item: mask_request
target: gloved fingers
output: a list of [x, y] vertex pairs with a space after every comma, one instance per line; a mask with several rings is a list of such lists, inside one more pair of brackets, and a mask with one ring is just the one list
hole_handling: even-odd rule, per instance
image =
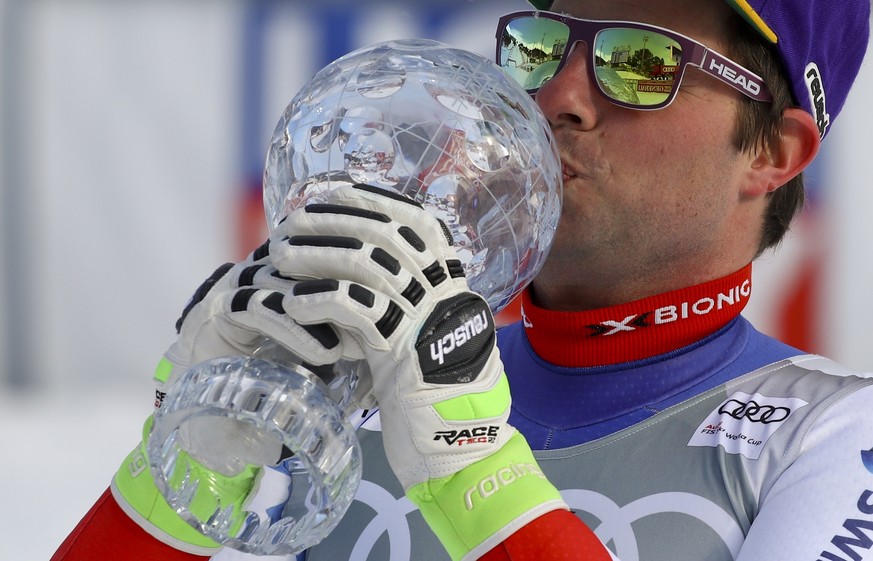
[[362, 184], [338, 188], [329, 193], [327, 203], [371, 210], [385, 214], [401, 226], [412, 229], [417, 237], [426, 245], [431, 252], [443, 259], [455, 258], [454, 242], [450, 230], [445, 223], [429, 213], [421, 204], [404, 195], [388, 190]]
[[308, 205], [293, 212], [280, 224], [274, 236], [274, 243], [271, 248], [273, 263], [285, 274], [295, 274], [295, 257], [289, 253], [297, 245], [342, 244], [350, 249], [366, 245], [372, 259], [393, 261], [392, 266], [413, 272], [424, 269], [438, 261], [439, 252], [433, 253], [425, 243], [412, 229], [392, 220], [389, 216], [379, 211], [357, 208], [347, 205], [325, 203]]
[[[266, 242], [251, 252], [245, 260], [236, 264], [229, 262], [223, 264], [213, 271], [193, 293], [176, 322], [175, 326], [177, 333], [181, 332], [182, 326], [193, 309], [205, 299], [210, 292], [250, 285], [254, 282], [254, 272], [261, 267], [268, 266], [272, 267], [269, 258], [269, 239]], [[259, 275], [258, 280], [263, 281], [265, 275]], [[272, 283], [268, 286], [277, 286], [278, 283]]]
[[407, 316], [401, 307], [385, 294], [347, 280], [326, 279], [299, 282], [290, 293], [286, 294], [283, 303], [285, 309], [289, 316], [302, 325], [318, 324], [328, 318], [332, 325], [336, 326], [338, 332], [348, 331], [361, 342], [365, 353], [370, 349], [384, 353], [392, 350], [392, 344], [396, 338], [392, 338], [404, 322]]
[[233, 263], [227, 262], [215, 269], [211, 275], [204, 280], [201, 284], [194, 292], [184, 308], [182, 313], [175, 323], [176, 332], [181, 333], [182, 327], [194, 307], [201, 303], [210, 291], [212, 291], [218, 283], [227, 278], [229, 272], [234, 267]]
[[[334, 329], [323, 321], [302, 325], [286, 314], [283, 304], [284, 292], [274, 290], [248, 287], [227, 291], [214, 297], [214, 305], [221, 310], [201, 324], [192, 346], [193, 364], [214, 357], [215, 349], [226, 349], [225, 354], [250, 354], [263, 344], [266, 339], [272, 340], [307, 362], [316, 365], [332, 364], [343, 358], [343, 341]], [[351, 345], [348, 352], [354, 357], [362, 352]]]
[[[381, 213], [389, 217], [393, 223], [392, 231], [396, 246], [403, 252], [409, 252], [410, 247], [425, 254], [416, 262], [421, 266], [421, 275], [427, 279], [431, 287], [436, 288], [440, 291], [450, 286], [467, 289], [465, 272], [450, 231], [447, 225], [429, 212], [419, 203], [404, 195], [388, 190], [363, 184], [359, 184], [352, 186], [345, 186], [330, 192], [327, 201], [329, 205], [349, 206]], [[445, 280], [450, 281], [445, 285], [439, 286]], [[418, 248], [425, 248], [424, 252]]]
[[[411, 313], [426, 295], [430, 282], [422, 270], [410, 270], [403, 267], [397, 258], [383, 249], [358, 239], [344, 236], [293, 236], [288, 240], [274, 242], [272, 253], [282, 274], [300, 279], [337, 279], [349, 281], [385, 294], [398, 303], [407, 313]], [[447, 279], [448, 275], [440, 268], [438, 272], [439, 280]]]
[[281, 291], [286, 291], [291, 290], [296, 283], [295, 279], [289, 276], [283, 274], [268, 260], [260, 261], [262, 262], [250, 264], [235, 271], [235, 277], [231, 284], [233, 288], [238, 288], [253, 287], [263, 289], [271, 289]]
[[[340, 188], [330, 195], [328, 204], [315, 204], [295, 210], [282, 223], [274, 234], [270, 248], [272, 261], [284, 276], [298, 278], [334, 278], [352, 281], [385, 293], [410, 311], [410, 306], [416, 307], [427, 293], [438, 299], [446, 292], [467, 288], [463, 267], [450, 243], [451, 237], [443, 224], [428, 214], [420, 205], [401, 195], [365, 186], [353, 188]], [[425, 232], [423, 237], [416, 232]]]
[[269, 246], [270, 240], [268, 239], [250, 253], [247, 256], [240, 264], [244, 266], [259, 263], [269, 262]]
[[493, 317], [487, 304], [480, 296], [470, 292], [459, 293], [437, 303], [428, 313], [427, 317], [409, 316], [396, 302], [386, 295], [353, 282], [330, 279], [301, 281], [285, 297], [283, 304], [289, 316], [302, 324], [315, 324], [328, 318], [338, 331], [349, 330], [361, 343], [370, 360], [382, 362], [384, 355], [389, 353], [397, 357], [413, 356], [422, 381], [429, 384], [452, 385], [468, 384], [478, 378], [495, 352], [495, 333]]

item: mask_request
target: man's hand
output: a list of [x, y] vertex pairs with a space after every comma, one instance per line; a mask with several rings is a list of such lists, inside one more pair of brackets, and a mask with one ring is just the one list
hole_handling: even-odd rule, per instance
[[[416, 203], [400, 195], [361, 185], [334, 191], [326, 204], [315, 204], [293, 212], [274, 232], [270, 248], [272, 261], [283, 276], [316, 279], [297, 283], [283, 300], [288, 315], [302, 325], [318, 325], [328, 320], [341, 334], [355, 337], [369, 362], [373, 387], [380, 409], [384, 446], [389, 462], [410, 499], [417, 505], [454, 560], [477, 558], [525, 524], [545, 512], [566, 507], [558, 493], [540, 471], [524, 438], [507, 423], [510, 407], [509, 388], [495, 342], [494, 317], [483, 299], [469, 290], [448, 229]], [[349, 343], [340, 349], [356, 349]]]
[[[293, 351], [300, 349], [307, 356], [314, 358], [320, 364], [329, 364], [341, 359], [339, 336], [326, 324], [301, 325], [288, 316], [282, 306], [283, 295], [292, 289], [296, 283], [280, 274], [270, 262], [269, 247], [266, 243], [237, 265], [226, 264], [215, 271], [197, 290], [176, 324], [178, 335], [177, 341], [167, 351], [163, 368], [158, 381], [170, 384], [192, 366], [208, 359], [225, 356], [249, 356], [267, 340], [272, 340]], [[347, 353], [354, 349], [354, 345], [347, 345]]]
[[[269, 261], [268, 244], [264, 245], [238, 265], [226, 264], [215, 271], [197, 290], [177, 323], [178, 337], [159, 364], [156, 374], [156, 407], [160, 407], [163, 398], [178, 378], [194, 365], [211, 358], [250, 355], [268, 340], [286, 347], [300, 348], [320, 363], [332, 363], [340, 358], [341, 340], [331, 327], [322, 324], [300, 325], [286, 314], [282, 305], [283, 297], [296, 283], [279, 275]], [[196, 494], [190, 508], [195, 514], [208, 516], [218, 507], [212, 494], [220, 495], [223, 508], [233, 504], [239, 513], [256, 488], [262, 465], [272, 465], [281, 459], [281, 442], [239, 432], [247, 427], [240, 424], [212, 423], [188, 427], [180, 432], [182, 440], [192, 444], [178, 459], [176, 473], [183, 473], [189, 468], [204, 490], [208, 485], [211, 493]], [[143, 428], [143, 439], [125, 460], [111, 483], [112, 494], [125, 513], [150, 534], [177, 549], [200, 555], [213, 555], [221, 545], [202, 535], [177, 515], [158, 491], [149, 468], [147, 445], [153, 421], [151, 415]], [[232, 454], [237, 463], [225, 461]], [[241, 457], [256, 464], [240, 462]]]

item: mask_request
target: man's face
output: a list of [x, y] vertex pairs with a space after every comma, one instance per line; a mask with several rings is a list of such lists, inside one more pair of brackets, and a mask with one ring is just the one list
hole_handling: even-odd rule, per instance
[[[675, 100], [666, 108], [654, 111], [637, 111], [616, 106], [602, 97], [589, 77], [587, 47], [579, 43], [562, 70], [538, 91], [537, 100], [553, 127], [564, 165], [564, 211], [549, 261], [538, 284], [582, 285], [600, 294], [600, 305], [610, 304], [608, 294], [623, 302], [634, 294], [617, 295], [628, 282], [654, 290], [668, 290], [708, 280], [715, 274], [734, 272], [753, 257], [764, 203], [744, 201], [741, 185], [751, 156], [740, 154], [732, 144], [740, 94], [696, 68], [688, 67]], [[732, 12], [723, 1], [710, 0], [557, 0], [551, 10], [586, 19], [638, 21], [665, 27], [691, 37], [720, 52], [727, 53], [725, 23]]]

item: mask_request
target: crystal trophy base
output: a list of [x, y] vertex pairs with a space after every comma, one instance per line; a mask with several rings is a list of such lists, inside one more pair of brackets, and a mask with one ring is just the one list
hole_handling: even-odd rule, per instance
[[170, 505], [193, 527], [219, 543], [240, 551], [262, 555], [295, 554], [319, 542], [337, 525], [353, 499], [361, 477], [361, 453], [357, 438], [341, 407], [327, 396], [323, 383], [303, 366], [281, 366], [261, 358], [229, 357], [209, 360], [193, 367], [175, 383], [157, 411], [147, 450], [156, 484]]

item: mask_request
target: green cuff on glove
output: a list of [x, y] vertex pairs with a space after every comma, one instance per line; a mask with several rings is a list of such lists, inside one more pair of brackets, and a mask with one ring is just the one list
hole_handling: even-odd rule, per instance
[[[112, 492], [122, 509], [150, 534], [177, 549], [198, 555], [214, 555], [223, 546], [204, 535], [186, 522], [167, 502], [156, 486], [149, 465], [144, 444], [139, 444], [124, 461], [112, 481]], [[177, 489], [188, 469], [201, 482], [188, 509], [200, 519], [206, 519], [220, 506], [213, 500], [211, 492], [228, 499], [220, 505], [222, 509], [232, 505], [237, 513], [244, 514], [243, 505], [254, 487], [260, 470], [251, 465], [232, 478], [208, 470], [183, 452], [178, 458], [173, 478], [167, 483]], [[150, 415], [143, 428], [143, 442], [147, 442], [153, 421]], [[235, 529], [239, 528], [244, 518], [240, 516]]]
[[425, 482], [411, 487], [407, 492], [408, 498], [418, 506], [428, 524], [440, 540], [454, 561], [462, 560], [472, 552], [479, 556], [498, 544], [520, 527], [548, 511], [566, 508], [557, 489], [550, 483], [540, 469], [525, 439], [517, 432], [498, 452], [465, 468], [452, 476]]

